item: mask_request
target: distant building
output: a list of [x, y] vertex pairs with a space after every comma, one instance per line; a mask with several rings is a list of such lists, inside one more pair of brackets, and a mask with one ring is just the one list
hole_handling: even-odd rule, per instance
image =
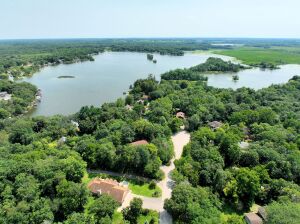
[[127, 110], [131, 111], [133, 108], [133, 106], [127, 104], [125, 107]]
[[144, 104], [144, 100], [140, 99], [136, 101], [138, 102], [136, 103], [143, 104]]
[[58, 145], [62, 145], [66, 142], [67, 138], [65, 137], [61, 137], [58, 141]]
[[76, 130], [79, 131], [80, 131], [79, 127], [79, 123], [75, 121], [71, 120], [71, 124], [76, 127]]
[[243, 149], [244, 149], [248, 148], [250, 144], [249, 143], [245, 141], [240, 141], [242, 142], [238, 143], [239, 147]]
[[209, 122], [208, 125], [214, 130], [218, 129], [219, 128], [224, 124], [218, 121], [211, 121], [213, 122]]
[[246, 213], [245, 216], [245, 220], [247, 224], [262, 224], [263, 222], [262, 218], [260, 217], [255, 213], [251, 212], [252, 213]]
[[185, 113], [183, 112], [177, 112], [176, 115], [177, 118], [185, 119]]
[[13, 95], [6, 93], [8, 92], [0, 92], [0, 100], [2, 100], [6, 101], [11, 100], [11, 96]]
[[141, 140], [137, 141], [130, 143], [130, 145], [136, 146], [149, 144], [150, 143], [146, 140]]
[[107, 194], [109, 195], [121, 204], [123, 203], [125, 198], [129, 192], [129, 191], [128, 187], [121, 184], [114, 180], [110, 179], [104, 179], [96, 178], [91, 181], [90, 182], [88, 185], [89, 190], [94, 194], [98, 194], [99, 195], [103, 194]]
[[150, 97], [147, 95], [143, 95], [141, 99], [145, 101], [148, 100], [149, 100]]

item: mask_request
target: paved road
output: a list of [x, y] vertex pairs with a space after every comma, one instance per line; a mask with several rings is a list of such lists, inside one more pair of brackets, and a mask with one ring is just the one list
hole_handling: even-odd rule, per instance
[[[171, 178], [171, 173], [175, 168], [174, 161], [180, 158], [182, 154], [184, 146], [189, 143], [190, 139], [190, 135], [189, 133], [185, 131], [180, 131], [182, 132], [179, 132], [173, 136], [172, 135], [172, 140], [174, 147], [175, 156], [176, 157], [171, 160], [170, 166], [162, 166], [161, 169], [164, 173], [165, 174], [165, 178], [157, 184], [162, 190], [162, 197], [161, 199], [163, 204], [165, 199], [171, 198], [171, 195], [174, 184], [174, 182]], [[166, 210], [162, 210], [161, 212], [160, 210], [160, 224], [172, 224], [172, 217], [168, 214]]]

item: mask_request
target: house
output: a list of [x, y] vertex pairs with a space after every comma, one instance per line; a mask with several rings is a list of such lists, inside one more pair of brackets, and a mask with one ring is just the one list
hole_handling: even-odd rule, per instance
[[149, 100], [150, 97], [147, 95], [143, 95], [141, 99], [145, 101], [148, 100]]
[[136, 102], [138, 103], [141, 104], [144, 104], [144, 100], [140, 99]]
[[57, 144], [60, 145], [62, 145], [66, 142], [67, 138], [63, 136], [64, 137], [62, 137], [59, 139]]
[[140, 140], [138, 141], [137, 141], [130, 143], [130, 145], [134, 146], [145, 145], [150, 143], [146, 140]]
[[260, 206], [258, 209], [258, 210], [257, 214], [265, 221], [267, 221], [267, 213], [265, 208]]
[[238, 144], [241, 149], [247, 149], [248, 148], [250, 144], [249, 143], [245, 141], [242, 141], [238, 143]]
[[6, 101], [11, 100], [11, 94], [9, 94], [6, 92], [0, 92], [0, 100], [5, 100]]
[[185, 113], [181, 112], [177, 112], [176, 115], [177, 118], [185, 119]]
[[71, 120], [71, 123], [74, 127], [75, 125], [76, 130], [79, 131], [80, 131], [79, 127], [79, 123], [75, 121]]
[[214, 130], [218, 129], [219, 128], [223, 125], [221, 122], [217, 121], [211, 121], [213, 122], [209, 122], [208, 125]]
[[247, 224], [262, 224], [263, 222], [262, 218], [260, 217], [255, 213], [251, 212], [252, 213], [246, 213], [245, 216], [245, 220]]
[[134, 108], [133, 107], [132, 105], [128, 105], [128, 104], [124, 107], [128, 110], [130, 111]]
[[91, 180], [88, 185], [89, 190], [94, 194], [98, 194], [99, 195], [103, 194], [107, 194], [109, 195], [121, 204], [123, 203], [125, 198], [129, 192], [129, 191], [128, 187], [121, 184], [116, 181], [111, 179], [106, 179], [96, 178], [92, 180]]

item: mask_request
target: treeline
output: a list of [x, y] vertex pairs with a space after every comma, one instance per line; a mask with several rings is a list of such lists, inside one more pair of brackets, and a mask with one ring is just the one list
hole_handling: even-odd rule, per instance
[[210, 57], [212, 58], [208, 58], [206, 62], [190, 68], [172, 70], [161, 75], [161, 78], [165, 80], [180, 80], [201, 81], [207, 81], [207, 77], [205, 77], [202, 75], [206, 73], [231, 72], [237, 72], [241, 70], [241, 69], [245, 69], [245, 67], [239, 64], [235, 64], [229, 61], [223, 61], [222, 59], [218, 58], [214, 58]]
[[83, 42], [85, 41], [67, 40], [13, 40], [9, 41], [0, 41], [0, 74], [2, 73], [16, 77], [30, 75], [39, 70], [42, 66], [63, 63], [73, 63], [77, 61], [93, 60], [92, 55], [104, 51], [104, 48], [91, 41]]
[[0, 100], [0, 119], [4, 119], [9, 117], [16, 116], [23, 114], [30, 108], [35, 100], [37, 91], [37, 88], [33, 85], [29, 83], [23, 82], [18, 83], [5, 80], [0, 81], [0, 92], [6, 92], [11, 95], [11, 99], [9, 100]]

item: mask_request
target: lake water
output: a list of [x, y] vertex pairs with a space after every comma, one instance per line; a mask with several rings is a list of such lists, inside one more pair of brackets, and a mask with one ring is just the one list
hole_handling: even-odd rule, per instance
[[[237, 73], [213, 74], [206, 75], [208, 78], [208, 85], [220, 88], [230, 88], [235, 89], [243, 87], [247, 87], [252, 88], [256, 90], [269, 86], [273, 84], [278, 84], [285, 83], [295, 75], [300, 75], [300, 65], [284, 65], [279, 67], [281, 69], [271, 70], [264, 70], [257, 68], [244, 70]], [[234, 75], [239, 75], [239, 81], [233, 81], [232, 76]]]
[[[190, 67], [205, 62], [208, 57], [219, 57], [225, 60], [235, 60], [226, 56], [215, 55], [208, 53], [199, 54], [187, 53], [183, 56], [163, 56], [155, 53], [153, 57], [157, 60], [156, 64], [147, 60], [146, 53], [116, 52], [105, 52], [94, 57], [96, 61], [90, 62], [85, 62], [66, 65], [49, 66], [44, 68], [33, 76], [29, 78], [25, 78], [22, 80], [32, 83], [42, 90], [42, 102], [29, 114], [33, 116], [61, 114], [67, 115], [77, 112], [82, 106], [89, 105], [99, 106], [105, 102], [111, 102], [122, 96], [124, 92], [128, 91], [129, 87], [135, 80], [146, 77], [150, 74], [155, 74], [158, 79], [160, 74], [172, 69]], [[269, 71], [264, 71], [257, 69], [246, 70], [238, 73], [240, 80], [236, 82], [232, 81], [232, 74], [225, 74], [209, 75], [208, 85], [225, 88], [238, 88], [243, 86], [255, 88], [256, 89], [268, 86], [273, 83], [281, 83], [285, 82], [293, 76], [300, 73], [300, 66], [296, 65], [288, 65], [279, 70]], [[74, 78], [56, 78], [60, 76], [74, 76]]]

